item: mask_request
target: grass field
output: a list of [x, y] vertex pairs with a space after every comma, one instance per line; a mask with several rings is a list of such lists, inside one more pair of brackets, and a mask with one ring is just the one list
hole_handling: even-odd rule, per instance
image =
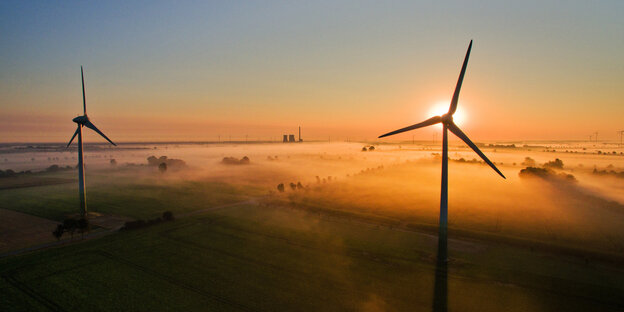
[[[557, 180], [522, 179], [517, 175], [525, 152], [497, 155], [508, 180], [502, 180], [482, 165], [451, 161], [449, 205], [449, 250], [448, 277], [436, 273], [437, 225], [439, 201], [439, 161], [427, 151], [405, 160], [403, 151], [333, 154], [279, 153], [271, 148], [272, 161], [260, 152], [249, 153], [253, 162], [248, 166], [224, 166], [217, 154], [230, 155], [230, 150], [207, 149], [212, 156], [193, 155], [196, 164], [208, 164], [162, 174], [149, 166], [91, 166], [87, 171], [87, 198], [89, 210], [110, 218], [156, 218], [168, 209], [179, 219], [137, 230], [120, 232], [76, 244], [0, 259], [0, 311], [108, 311], [112, 310], [171, 311], [239, 310], [248, 311], [430, 311], [439, 285], [448, 284], [449, 311], [624, 311], [624, 230], [624, 205], [613, 199], [622, 185], [621, 181], [591, 175], [590, 165], [567, 170], [580, 180], [575, 183], [562, 183]], [[56, 221], [79, 212], [75, 171], [37, 174], [38, 181], [5, 181], [0, 193], [2, 208]], [[24, 228], [23, 223], [11, 222], [9, 230]], [[276, 190], [279, 183], [287, 184], [284, 194]], [[68, 180], [75, 182], [61, 185], [46, 182]], [[303, 188], [289, 186], [301, 180]], [[539, 161], [552, 160], [550, 154]]]
[[[190, 181], [176, 180], [170, 181], [158, 176], [134, 177], [132, 173], [141, 176], [141, 172], [131, 171], [123, 175], [117, 174], [112, 174], [102, 171], [96, 171], [87, 176], [87, 204], [89, 211], [144, 219], [158, 217], [165, 211], [169, 210], [177, 214], [222, 204], [226, 204], [244, 200], [251, 196], [264, 194], [266, 190], [252, 186], [233, 185], [228, 183], [210, 180], [194, 180]], [[2, 208], [17, 211], [52, 220], [62, 221], [66, 216], [79, 213], [79, 204], [77, 183], [14, 188], [8, 189], [8, 181], [6, 190], [0, 189], [0, 200]], [[39, 179], [72, 179], [76, 182], [75, 171], [42, 175]]]
[[[99, 311], [122, 310], [163, 311], [169, 310], [220, 311], [228, 310], [259, 311], [291, 310], [304, 311], [358, 310], [363, 311], [430, 310], [433, 296], [436, 238], [422, 233], [395, 229], [374, 223], [364, 223], [334, 216], [276, 207], [240, 205], [136, 231], [125, 232], [81, 244], [0, 260], [0, 291], [3, 295], [0, 304], [1, 311]], [[621, 310], [624, 305], [624, 271], [599, 263], [585, 264], [581, 259], [478, 241], [451, 240], [448, 286], [448, 302], [450, 311], [576, 311]]]

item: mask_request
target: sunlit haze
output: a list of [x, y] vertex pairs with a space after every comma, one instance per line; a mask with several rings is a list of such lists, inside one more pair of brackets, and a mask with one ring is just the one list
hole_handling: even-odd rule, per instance
[[[441, 116], [447, 113], [449, 109], [449, 103], [443, 102], [439, 102], [433, 105], [432, 105], [430, 109], [426, 118], [429, 118], [433, 116]], [[465, 125], [467, 122], [467, 116], [465, 112], [467, 110], [463, 107], [467, 104], [459, 102], [458, 107], [453, 116], [453, 120], [456, 125], [461, 126]], [[435, 125], [440, 129], [442, 128], [441, 124]]]

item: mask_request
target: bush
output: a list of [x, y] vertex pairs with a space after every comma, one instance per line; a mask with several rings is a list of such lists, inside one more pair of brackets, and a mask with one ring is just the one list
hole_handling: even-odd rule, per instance
[[165, 211], [162, 216], [162, 219], [166, 221], [174, 221], [174, 217], [172, 212], [170, 211]]
[[279, 183], [281, 184], [278, 184], [277, 188], [279, 192], [283, 192], [285, 191], [285, 187], [283, 183]]
[[250, 159], [246, 156], [240, 159], [240, 160], [234, 157], [224, 157], [222, 161], [223, 164], [232, 165], [246, 165], [250, 163]]
[[174, 168], [178, 168], [185, 167], [186, 163], [182, 160], [178, 159], [170, 159], [166, 157], [168, 156], [162, 156], [158, 158], [154, 157], [156, 156], [151, 156], [147, 158], [147, 161], [149, 166], [154, 166], [154, 167], [158, 166], [162, 163], [164, 163], [169, 167]]

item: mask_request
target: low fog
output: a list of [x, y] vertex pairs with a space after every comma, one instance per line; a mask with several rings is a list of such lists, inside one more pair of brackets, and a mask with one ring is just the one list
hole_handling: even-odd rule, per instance
[[[189, 144], [121, 145], [121, 149], [96, 146], [86, 150], [87, 185], [102, 183], [130, 183], [139, 181], [166, 185], [183, 181], [218, 181], [243, 187], [252, 186], [262, 189], [267, 203], [299, 208], [359, 213], [395, 226], [435, 229], [438, 221], [440, 186], [440, 153], [438, 145], [411, 145], [375, 144], [349, 143], [273, 143], [269, 144]], [[624, 252], [624, 180], [617, 173], [624, 171], [624, 159], [619, 148], [615, 154], [605, 154], [580, 148], [573, 152], [565, 147], [554, 148], [547, 146], [516, 148], [483, 147], [483, 151], [508, 178], [503, 179], [477, 159], [477, 155], [466, 147], [458, 144], [449, 149], [449, 234], [453, 238], [453, 231], [468, 231], [569, 246], [582, 246], [586, 249], [620, 254]], [[28, 149], [0, 154], [0, 169], [41, 171], [54, 164], [75, 166], [76, 158], [75, 148], [42, 152]], [[518, 175], [526, 167], [544, 168], [544, 164], [559, 159], [562, 167], [548, 167], [544, 175]], [[165, 155], [169, 161], [167, 170], [159, 170], [153, 163]], [[280, 183], [284, 185], [283, 191], [277, 188]], [[151, 167], [147, 159], [153, 155]]]

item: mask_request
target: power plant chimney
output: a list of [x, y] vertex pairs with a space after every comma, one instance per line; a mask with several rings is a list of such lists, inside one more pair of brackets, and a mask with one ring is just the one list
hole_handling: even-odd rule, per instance
[[299, 136], [298, 141], [301, 142], [302, 142], [301, 133], [301, 128], [299, 125]]

